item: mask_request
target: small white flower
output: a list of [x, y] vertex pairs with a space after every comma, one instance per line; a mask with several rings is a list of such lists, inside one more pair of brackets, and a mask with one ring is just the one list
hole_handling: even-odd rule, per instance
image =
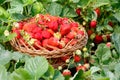
[[18, 28], [19, 27], [19, 23], [15, 22], [13, 24], [14, 27]]
[[58, 66], [58, 70], [62, 70], [62, 66]]
[[5, 30], [4, 33], [5, 36], [9, 36], [9, 34], [10, 34], [8, 30]]

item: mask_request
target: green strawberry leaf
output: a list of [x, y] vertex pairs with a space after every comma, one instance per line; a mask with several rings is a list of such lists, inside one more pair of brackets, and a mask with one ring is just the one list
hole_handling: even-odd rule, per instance
[[0, 65], [4, 65], [8, 63], [9, 63], [10, 59], [11, 61], [12, 55], [11, 57], [11, 52], [6, 50], [0, 50]]
[[94, 3], [93, 7], [96, 8], [106, 5], [109, 5], [110, 3], [110, 1], [108, 0], [96, 0], [95, 5]]
[[25, 63], [25, 68], [30, 74], [34, 79], [39, 79], [44, 73], [45, 75], [45, 73], [48, 69], [48, 64], [47, 60], [43, 57], [36, 57], [28, 59]]
[[6, 70], [4, 66], [0, 65], [0, 80], [8, 80], [7, 70]]
[[68, 7], [64, 7], [66, 8], [63, 8], [62, 15], [64, 17], [76, 17], [77, 15], [74, 10], [74, 9]]
[[28, 71], [22, 68], [18, 68], [20, 69], [16, 69], [10, 76], [11, 80], [33, 80], [31, 76]]
[[54, 75], [52, 80], [64, 80], [64, 78], [62, 74], [61, 74], [59, 70], [55, 70]]
[[109, 59], [111, 58], [111, 53], [110, 49], [105, 45], [107, 44], [103, 44], [103, 43], [99, 45], [98, 46], [98, 47], [95, 53], [95, 54], [102, 63], [106, 62], [109, 63]]
[[13, 0], [10, 2], [11, 8], [8, 9], [9, 13], [21, 13], [22, 15], [23, 11], [23, 5], [21, 1], [22, 0]]
[[115, 32], [113, 33], [111, 38], [114, 44], [116, 49], [119, 54], [120, 57], [120, 43], [119, 45], [120, 37], [120, 28], [119, 27], [115, 27], [117, 28], [113, 31]]
[[52, 3], [49, 5], [47, 11], [48, 9], [48, 13], [52, 14], [50, 15], [59, 16], [61, 14], [62, 10], [62, 5], [59, 4], [54, 2], [55, 3]]

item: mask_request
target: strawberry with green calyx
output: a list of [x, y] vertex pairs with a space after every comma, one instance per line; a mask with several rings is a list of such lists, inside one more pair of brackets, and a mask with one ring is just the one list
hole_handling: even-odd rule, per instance
[[62, 72], [63, 76], [71, 76], [71, 71], [67, 69], [66, 69]]
[[64, 37], [60, 39], [62, 40], [61, 41], [65, 42], [65, 44], [66, 44], [71, 40], [65, 37]]
[[57, 32], [53, 34], [55, 38], [56, 38], [60, 39], [61, 37], [61, 36], [60, 32]]
[[46, 30], [43, 30], [42, 33], [41, 33], [43, 38], [48, 39], [52, 36], [51, 33]]
[[80, 62], [81, 58], [79, 55], [74, 55], [73, 58], [74, 58], [74, 62]]
[[97, 21], [96, 20], [92, 20], [90, 23], [90, 28], [96, 28], [97, 25]]
[[104, 41], [103, 40], [103, 39], [101, 35], [96, 35], [94, 41], [94, 43], [98, 44]]
[[63, 36], [69, 33], [71, 29], [71, 28], [70, 24], [63, 24], [61, 25], [60, 26], [60, 32], [62, 36]]
[[59, 47], [61, 50], [64, 46], [65, 48], [65, 46], [70, 40], [69, 39], [64, 37], [65, 38], [61, 38], [61, 40], [59, 42]]

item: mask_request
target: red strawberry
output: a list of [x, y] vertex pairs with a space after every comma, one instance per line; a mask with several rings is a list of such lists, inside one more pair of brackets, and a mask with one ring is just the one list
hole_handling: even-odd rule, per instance
[[71, 76], [71, 71], [67, 69], [62, 72], [63, 76]]
[[81, 59], [79, 55], [75, 55], [74, 58], [75, 63], [76, 62], [80, 62]]
[[24, 24], [23, 22], [19, 22], [18, 25], [19, 23], [19, 28], [17, 29], [22, 29]]
[[35, 27], [32, 32], [35, 33], [41, 33], [42, 32], [42, 28], [40, 27]]
[[110, 34], [107, 34], [106, 37], [107, 37], [107, 41], [111, 41]]
[[79, 26], [77, 22], [73, 22], [69, 24], [71, 25], [70, 26], [75, 27], [79, 28], [77, 27]]
[[43, 38], [41, 33], [35, 33], [34, 36], [35, 39], [42, 40], [42, 38]]
[[79, 28], [77, 27], [73, 27], [72, 26], [71, 31], [78, 32]]
[[42, 39], [42, 46], [45, 48], [47, 48], [48, 43], [48, 39], [44, 39], [43, 41]]
[[54, 31], [51, 29], [47, 29], [48, 32], [52, 34], [50, 35], [54, 35]]
[[95, 11], [98, 17], [100, 16], [100, 8], [96, 8]]
[[61, 57], [61, 61], [62, 60], [65, 62], [68, 58], [69, 60], [70, 56], [65, 56]]
[[43, 30], [42, 33], [43, 38], [46, 38], [47, 39], [51, 37], [52, 36], [51, 33], [46, 30]]
[[81, 65], [76, 67], [76, 71], [82, 70], [85, 71], [87, 69], [83, 66]]
[[21, 38], [21, 35], [19, 30], [16, 29], [12, 31], [15, 32], [17, 34], [16, 38], [19, 39]]
[[93, 32], [92, 30], [88, 30], [87, 32], [89, 37]]
[[58, 21], [57, 19], [58, 24], [62, 24], [62, 18], [58, 18]]
[[103, 40], [102, 36], [100, 35], [96, 35], [94, 41], [97, 45], [98, 44], [102, 42]]
[[90, 23], [90, 28], [96, 28], [97, 22], [94, 20], [93, 19]]
[[109, 26], [113, 27], [113, 23], [114, 22], [110, 21], [108, 23]]
[[27, 23], [23, 26], [23, 30], [28, 31], [26, 32], [31, 32], [37, 27], [38, 27], [36, 23]]
[[76, 12], [79, 16], [81, 12], [81, 10], [82, 9], [78, 8], [77, 7]]
[[32, 45], [36, 48], [34, 49], [41, 49], [37, 46], [41, 46], [41, 42], [39, 40], [35, 40], [34, 43], [34, 45]]
[[69, 39], [64, 37], [65, 38], [61, 38], [61, 41], [65, 42], [66, 45], [70, 40]]
[[59, 45], [59, 39], [58, 39], [54, 37], [50, 37], [52, 38], [48, 39], [48, 45], [56, 47]]
[[69, 39], [74, 39], [77, 33], [72, 31], [70, 32], [65, 36]]
[[111, 42], [107, 42], [106, 45], [109, 49], [111, 46]]
[[52, 21], [48, 23], [48, 27], [54, 31], [57, 31], [58, 29], [58, 25], [57, 21]]
[[73, 39], [70, 44], [73, 45], [77, 43], [77, 40], [75, 39]]
[[69, 33], [71, 29], [71, 26], [68, 24], [62, 24], [60, 27], [60, 32], [62, 36], [63, 36]]
[[83, 30], [78, 30], [77, 34], [82, 35], [80, 36], [84, 36], [84, 34], [85, 34]]

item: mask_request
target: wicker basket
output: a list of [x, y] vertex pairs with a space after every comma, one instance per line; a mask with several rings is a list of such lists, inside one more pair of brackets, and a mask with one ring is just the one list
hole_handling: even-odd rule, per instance
[[[78, 35], [77, 35], [75, 39], [77, 40], [77, 43], [73, 45], [71, 45], [71, 43], [73, 40], [73, 39], [68, 42], [65, 46], [66, 47], [64, 47], [61, 49], [51, 46], [47, 45], [51, 48], [54, 48], [52, 49], [54, 50], [50, 51], [45, 48], [41, 46], [37, 45], [37, 47], [41, 48], [39, 49], [34, 48], [34, 46], [33, 45], [29, 45], [25, 44], [25, 42], [18, 40], [20, 39], [14, 38], [14, 39], [10, 41], [11, 45], [17, 50], [25, 54], [28, 54], [34, 56], [43, 56], [47, 58], [48, 59], [55, 59], [55, 62], [53, 62], [55, 66], [55, 67], [59, 65], [63, 64], [63, 62], [59, 63], [61, 61], [59, 60], [60, 58], [61, 57], [69, 55], [72, 55], [74, 51], [78, 49], [82, 49], [87, 43], [88, 37], [87, 33], [85, 32], [84, 36]], [[86, 30], [82, 27], [81, 27], [83, 31], [84, 29], [84, 31]], [[72, 22], [74, 21], [70, 19], [70, 22]], [[58, 65], [57, 63], [58, 60]], [[82, 25], [78, 25], [80, 26]]]
[[72, 40], [63, 48], [61, 49], [57, 49], [50, 51], [40, 46], [37, 46], [41, 48], [40, 50], [36, 50], [32, 45], [29, 46], [24, 43], [23, 41], [22, 45], [23, 44], [22, 46], [18, 39], [14, 38], [14, 39], [10, 41], [12, 42], [10, 42], [13, 47], [17, 50], [23, 53], [32, 55], [33, 56], [43, 56], [47, 58], [57, 58], [68, 55], [72, 55], [72, 51], [73, 52], [78, 49], [81, 49], [86, 45], [88, 37], [87, 34], [83, 36], [81, 36], [83, 37], [79, 39], [78, 37], [77, 42], [76, 44], [71, 46], [70, 43]]

